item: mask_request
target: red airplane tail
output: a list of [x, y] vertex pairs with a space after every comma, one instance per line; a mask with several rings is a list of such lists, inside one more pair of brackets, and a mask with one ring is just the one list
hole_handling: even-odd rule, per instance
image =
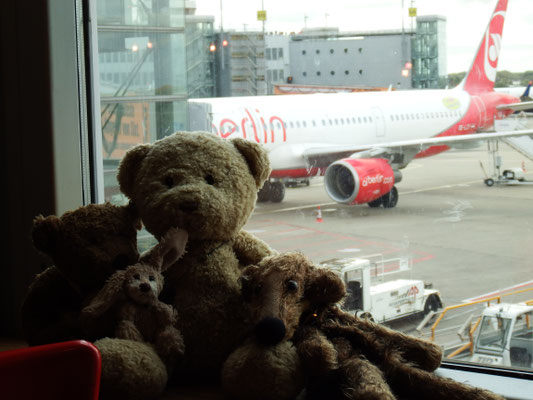
[[471, 94], [476, 94], [493, 91], [499, 55], [508, 0], [498, 0], [498, 2], [483, 37], [471, 67], [461, 85], [465, 91]]

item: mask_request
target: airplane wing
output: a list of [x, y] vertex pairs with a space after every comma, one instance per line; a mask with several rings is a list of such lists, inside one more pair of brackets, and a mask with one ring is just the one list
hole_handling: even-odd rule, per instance
[[443, 145], [449, 145], [486, 140], [533, 135], [533, 129], [522, 130], [499, 132], [491, 132], [470, 134], [449, 136], [443, 136], [421, 139], [379, 143], [361, 146], [353, 145], [336, 145], [317, 147], [310, 147], [304, 150], [302, 155], [310, 165], [325, 166], [338, 159], [353, 155], [357, 158], [367, 158], [392, 156], [399, 153], [405, 153], [409, 155], [407, 160], [400, 162], [403, 167], [418, 153], [432, 146]]
[[496, 109], [501, 110], [502, 110], [523, 111], [533, 109], [533, 101], [529, 101], [525, 102], [516, 103], [508, 104], [504, 104], [496, 106]]

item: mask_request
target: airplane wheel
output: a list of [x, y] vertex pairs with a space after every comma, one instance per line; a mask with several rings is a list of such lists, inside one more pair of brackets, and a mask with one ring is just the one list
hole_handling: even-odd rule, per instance
[[398, 192], [395, 186], [393, 186], [392, 190], [380, 198], [382, 199], [383, 207], [386, 208], [392, 208], [396, 206], [398, 201], [398, 196], [399, 198]]
[[383, 200], [381, 196], [380, 198], [379, 198], [368, 203], [367, 203], [369, 207], [374, 208], [380, 207], [383, 203]]
[[483, 182], [489, 187], [493, 186], [494, 184], [494, 180], [490, 178], [487, 179]]
[[265, 202], [269, 200], [270, 198], [271, 186], [270, 182], [265, 182], [262, 188], [259, 190], [258, 195], [257, 201], [260, 202]]
[[283, 183], [281, 182], [274, 182], [270, 184], [270, 201], [277, 203], [282, 201], [284, 199], [285, 191], [285, 187]]

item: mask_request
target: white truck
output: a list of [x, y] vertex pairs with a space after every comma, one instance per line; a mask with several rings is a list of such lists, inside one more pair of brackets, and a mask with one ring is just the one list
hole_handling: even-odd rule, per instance
[[[324, 261], [321, 265], [338, 273], [341, 278], [345, 283], [348, 294], [342, 306], [345, 311], [352, 312], [360, 316], [369, 317], [378, 322], [385, 322], [415, 315], [423, 316], [431, 311], [436, 311], [443, 306], [440, 293], [429, 284], [425, 284], [422, 280], [408, 279], [398, 279], [372, 284], [372, 275], [379, 277], [378, 266], [364, 258], [345, 258]], [[408, 270], [400, 265], [400, 270]]]
[[480, 325], [476, 332], [470, 361], [478, 363], [494, 365], [533, 368], [533, 305], [528, 305], [524, 303], [510, 304], [504, 302], [486, 307], [482, 313]]

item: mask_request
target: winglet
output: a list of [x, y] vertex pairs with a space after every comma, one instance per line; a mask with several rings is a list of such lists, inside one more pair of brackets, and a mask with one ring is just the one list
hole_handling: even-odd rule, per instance
[[471, 67], [461, 85], [465, 91], [471, 94], [477, 94], [485, 92], [489, 92], [493, 90], [496, 77], [496, 73], [499, 56], [508, 0], [498, 0], [498, 1], [487, 28], [484, 34]]

